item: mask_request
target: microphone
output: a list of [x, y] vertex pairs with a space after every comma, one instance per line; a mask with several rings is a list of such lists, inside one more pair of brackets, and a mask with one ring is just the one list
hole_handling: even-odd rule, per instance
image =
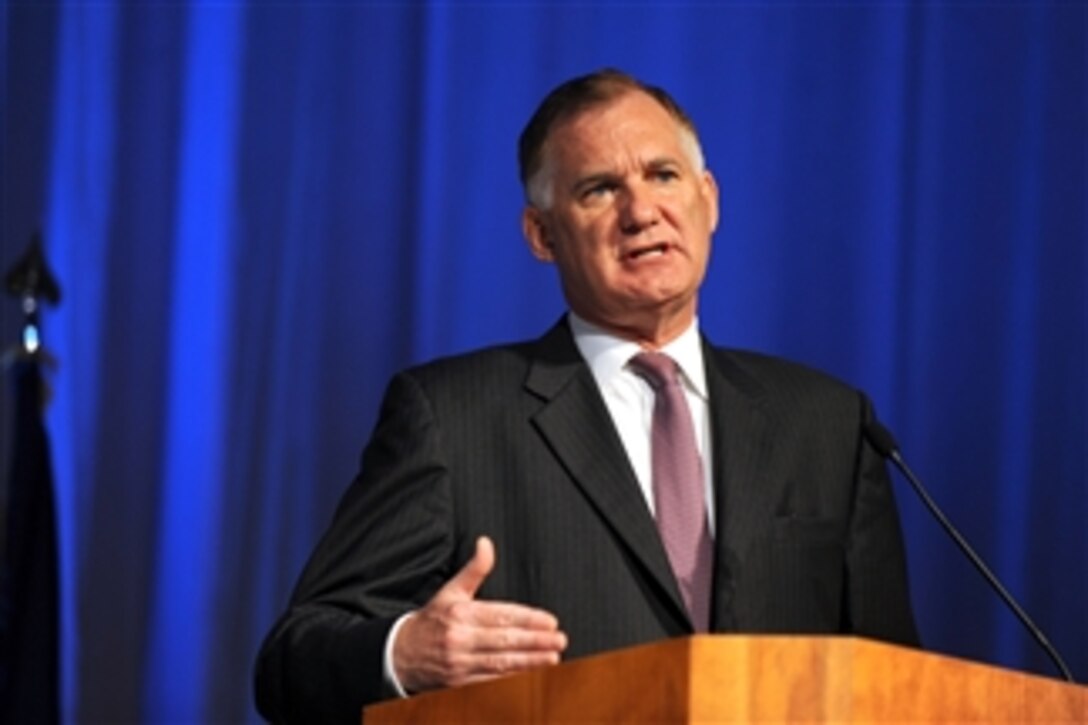
[[1075, 683], [1072, 674], [1054, 647], [955, 527], [951, 523], [929, 495], [920, 481], [905, 462], [894, 438], [886, 428], [874, 419], [865, 426], [864, 433], [878, 453], [886, 459], [891, 461], [907, 480], [928, 509], [975, 567], [1026, 628], [1034, 639], [1042, 648], [1067, 682]]

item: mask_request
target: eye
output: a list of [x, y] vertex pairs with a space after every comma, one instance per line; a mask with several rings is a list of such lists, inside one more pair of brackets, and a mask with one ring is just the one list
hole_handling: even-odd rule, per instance
[[679, 174], [675, 169], [669, 168], [658, 168], [652, 172], [651, 176], [655, 181], [664, 182], [670, 182], [679, 179]]
[[586, 200], [590, 200], [603, 197], [615, 191], [617, 187], [616, 181], [602, 180], [591, 185], [584, 189], [581, 196]]

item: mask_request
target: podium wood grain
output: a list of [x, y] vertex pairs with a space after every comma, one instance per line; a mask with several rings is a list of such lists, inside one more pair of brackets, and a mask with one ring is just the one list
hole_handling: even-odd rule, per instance
[[866, 722], [1004, 722], [1088, 723], [1088, 688], [1042, 677], [852, 637], [731, 636], [713, 635], [671, 640], [572, 661], [555, 667], [372, 706], [365, 710], [365, 725], [397, 723], [572, 723]]

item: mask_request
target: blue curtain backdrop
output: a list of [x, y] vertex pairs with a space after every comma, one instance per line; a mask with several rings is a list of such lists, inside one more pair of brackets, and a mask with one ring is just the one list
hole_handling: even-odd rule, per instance
[[[1088, 481], [1086, 458], [1088, 280], [1088, 9], [1081, 3], [438, 3], [12, 3], [0, 9], [4, 265], [40, 226], [67, 300], [45, 318], [46, 341], [60, 361], [50, 413], [61, 534], [65, 716], [71, 722], [200, 722], [253, 720], [249, 677], [254, 653], [352, 474], [389, 374], [412, 362], [540, 332], [564, 310], [552, 269], [534, 262], [520, 239], [514, 139], [544, 91], [569, 76], [612, 64], [670, 88], [695, 118], [722, 191], [723, 219], [700, 312], [704, 328], [717, 341], [781, 354], [818, 366], [866, 389], [937, 498], [1064, 653], [1079, 680], [1088, 679]], [[1047, 674], [1054, 669], [905, 488], [900, 488], [916, 607], [926, 642], [933, 650]], [[3, 331], [12, 340], [18, 309], [6, 303]]]

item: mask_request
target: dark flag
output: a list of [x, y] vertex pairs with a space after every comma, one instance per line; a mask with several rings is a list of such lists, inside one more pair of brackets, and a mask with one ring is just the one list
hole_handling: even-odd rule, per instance
[[20, 299], [25, 319], [22, 342], [7, 356], [6, 373], [13, 382], [13, 435], [7, 446], [10, 456], [4, 525], [2, 569], [0, 573], [0, 723], [47, 725], [60, 722], [58, 550], [56, 532], [55, 505], [49, 445], [43, 419], [45, 395], [41, 369], [42, 361], [48, 359], [39, 342], [38, 301], [58, 302], [60, 292], [42, 257], [40, 239], [36, 237], [25, 255], [8, 274], [5, 281], [8, 292]]
[[48, 440], [41, 416], [43, 395], [39, 361], [29, 357], [15, 362], [8, 371], [14, 381], [14, 435], [12, 440], [2, 584], [0, 599], [0, 674], [1, 679], [0, 723], [59, 723], [59, 618], [58, 565], [54, 499]]

